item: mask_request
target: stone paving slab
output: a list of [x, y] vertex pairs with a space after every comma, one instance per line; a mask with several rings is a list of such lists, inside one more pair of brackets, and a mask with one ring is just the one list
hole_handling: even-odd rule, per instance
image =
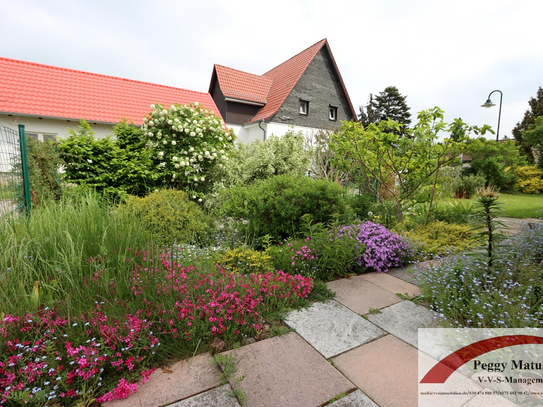
[[205, 406], [228, 407], [241, 407], [237, 399], [231, 396], [231, 392], [232, 390], [229, 384], [216, 388], [171, 405], [168, 407], [201, 407]]
[[342, 279], [327, 283], [328, 288], [336, 293], [335, 300], [344, 305], [353, 311], [359, 314], [367, 314], [373, 308], [383, 308], [401, 301], [399, 297], [389, 291], [369, 282], [360, 276]]
[[369, 397], [364, 394], [361, 390], [357, 389], [356, 391], [339, 400], [338, 400], [327, 406], [328, 407], [379, 407]]
[[339, 372], [325, 359], [296, 333], [292, 332], [285, 335], [274, 337], [245, 346], [233, 351], [224, 352], [225, 356], [233, 352], [238, 363], [236, 377], [244, 375], [246, 377], [237, 385], [245, 392], [248, 407], [307, 407], [320, 406], [343, 392], [348, 392], [356, 387]]
[[392, 335], [388, 335], [333, 358], [334, 365], [363, 392], [368, 396], [380, 407], [417, 407], [417, 394], [418, 372], [417, 365], [418, 351], [414, 348]]
[[388, 332], [416, 348], [418, 343], [418, 328], [429, 328], [438, 326], [438, 321], [434, 318], [435, 313], [422, 306], [417, 305], [410, 301], [402, 301], [381, 310], [380, 314], [371, 314], [367, 316], [368, 320]]
[[386, 274], [391, 275], [404, 281], [415, 284], [415, 275], [413, 274], [414, 268], [414, 266], [407, 266], [405, 267], [401, 267], [390, 269]]
[[158, 369], [150, 376], [150, 380], [143, 385], [138, 387], [138, 391], [125, 399], [113, 400], [102, 405], [106, 407], [157, 407], [176, 402], [203, 392], [213, 388], [219, 385], [221, 372], [219, 368], [212, 365], [212, 358], [210, 354], [206, 353], [184, 360], [177, 362], [169, 368], [170, 373], [164, 373], [163, 369]]
[[406, 294], [411, 297], [416, 296], [421, 294], [420, 289], [415, 285], [404, 281], [398, 278], [393, 276], [386, 273], [372, 273], [362, 274], [360, 277], [364, 280], [372, 283], [382, 288], [395, 294]]
[[385, 332], [336, 301], [332, 300], [327, 302], [314, 303], [309, 309], [291, 312], [286, 318], [285, 323], [294, 330], [327, 359], [385, 335]]

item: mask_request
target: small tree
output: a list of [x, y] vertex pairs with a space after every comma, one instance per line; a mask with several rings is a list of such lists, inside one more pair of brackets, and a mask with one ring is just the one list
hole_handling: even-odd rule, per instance
[[[458, 118], [450, 125], [443, 121], [443, 111], [436, 107], [432, 109], [420, 112], [418, 116], [418, 123], [402, 137], [397, 131], [401, 128], [401, 124], [391, 120], [384, 120], [377, 124], [371, 124], [365, 128], [357, 122], [344, 122], [339, 133], [335, 134], [331, 146], [343, 166], [346, 162], [353, 166], [358, 166], [364, 170], [367, 175], [379, 181], [375, 188], [375, 194], [379, 196], [379, 188], [384, 188], [395, 202], [398, 219], [402, 219], [404, 205], [425, 190], [429, 190], [429, 201], [432, 206], [440, 168], [454, 163], [473, 141], [466, 135], [471, 133], [482, 134], [490, 128], [485, 125], [482, 129], [468, 126]], [[461, 125], [465, 131], [461, 140], [455, 141], [451, 139], [438, 140], [439, 133], [443, 131], [450, 133]]]
[[345, 167], [342, 168], [334, 165], [334, 158], [335, 154], [330, 147], [330, 143], [332, 138], [333, 132], [325, 130], [320, 130], [309, 135], [305, 140], [305, 148], [312, 156], [311, 165], [309, 170], [312, 177], [316, 179], [322, 179], [342, 184], [348, 179], [348, 169]]
[[538, 167], [543, 170], [543, 115], [535, 118], [535, 123], [531, 126], [529, 130], [525, 130], [523, 133], [523, 137], [526, 142], [532, 147], [532, 151], [536, 162]]
[[224, 122], [212, 112], [204, 108], [198, 103], [188, 105], [173, 104], [168, 108], [161, 104], [151, 104], [151, 111], [148, 116], [144, 118], [143, 137], [148, 147], [152, 149], [155, 165], [160, 174], [164, 186], [177, 188], [186, 191], [194, 199], [203, 197], [209, 174], [215, 166], [221, 166], [228, 158], [228, 154], [234, 143], [235, 135], [225, 129]]

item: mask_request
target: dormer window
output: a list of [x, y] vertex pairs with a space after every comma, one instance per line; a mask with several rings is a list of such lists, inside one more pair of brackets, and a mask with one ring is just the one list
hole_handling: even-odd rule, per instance
[[329, 105], [329, 120], [332, 121], [337, 121], [337, 117], [338, 107], [333, 105]]
[[300, 99], [300, 107], [299, 111], [301, 115], [308, 115], [309, 111], [309, 101]]

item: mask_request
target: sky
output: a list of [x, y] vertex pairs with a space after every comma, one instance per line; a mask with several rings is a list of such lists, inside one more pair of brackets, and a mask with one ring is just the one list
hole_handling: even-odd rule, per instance
[[491, 125], [495, 130], [498, 123], [500, 96], [498, 91], [490, 97], [496, 106], [489, 109], [480, 108], [494, 89], [503, 93], [500, 129], [500, 137], [509, 136], [516, 123], [522, 120], [530, 99], [543, 84], [543, 50], [540, 45], [543, 0], [285, 0], [263, 1], [235, 0], [178, 1], [170, 0], [0, 0], [0, 56], [10, 58], [205, 92], [208, 91], [214, 63], [261, 75], [322, 39], [327, 39], [355, 109], [367, 104], [369, 94], [378, 94], [389, 86], [396, 86], [410, 107], [413, 121], [419, 111], [437, 106], [444, 110], [447, 122], [459, 117], [472, 126]]

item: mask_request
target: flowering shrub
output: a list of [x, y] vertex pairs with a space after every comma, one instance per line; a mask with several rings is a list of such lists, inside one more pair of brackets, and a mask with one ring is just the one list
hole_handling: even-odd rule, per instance
[[363, 267], [375, 269], [377, 272], [386, 271], [391, 267], [402, 266], [407, 259], [412, 255], [408, 243], [396, 234], [390, 231], [380, 224], [376, 224], [368, 221], [360, 224], [342, 227], [337, 231], [338, 236], [347, 236], [357, 241], [360, 246], [359, 255], [356, 260], [357, 264]]
[[156, 152], [155, 159], [156, 164], [162, 170], [164, 185], [186, 190], [193, 199], [202, 199], [204, 187], [210, 170], [217, 165], [221, 166], [228, 158], [228, 150], [232, 147], [235, 137], [234, 133], [225, 131], [223, 121], [211, 111], [204, 109], [198, 102], [190, 105], [173, 104], [168, 108], [161, 104], [151, 104], [151, 112], [144, 120], [142, 128], [147, 145]]
[[247, 247], [237, 247], [239, 248], [228, 249], [224, 255], [220, 256], [217, 262], [227, 271], [234, 273], [248, 274], [268, 272], [273, 270], [273, 265], [271, 257], [265, 253], [254, 250]]
[[[186, 266], [178, 262], [178, 252], [132, 252], [132, 256], [125, 261], [133, 266], [128, 278], [129, 292], [123, 294], [115, 281], [110, 279], [107, 272], [99, 270], [84, 281], [81, 291], [86, 297], [87, 310], [77, 314], [61, 300], [51, 309], [45, 308], [19, 315], [13, 314], [3, 315], [0, 324], [0, 405], [22, 404], [39, 406], [74, 405], [88, 405], [94, 400], [101, 402], [126, 397], [137, 389], [135, 379], [147, 380], [152, 372], [151, 366], [170, 356], [173, 349], [176, 355], [188, 357], [197, 351], [204, 351], [213, 337], [220, 336], [230, 345], [241, 340], [243, 336], [256, 336], [262, 332], [264, 320], [277, 310], [301, 306], [311, 291], [312, 279], [300, 276], [294, 276], [281, 272], [269, 272], [245, 276], [231, 273], [219, 266], [207, 267]], [[86, 263], [99, 264], [101, 259], [91, 258]], [[0, 279], [0, 292], [4, 283]]]

